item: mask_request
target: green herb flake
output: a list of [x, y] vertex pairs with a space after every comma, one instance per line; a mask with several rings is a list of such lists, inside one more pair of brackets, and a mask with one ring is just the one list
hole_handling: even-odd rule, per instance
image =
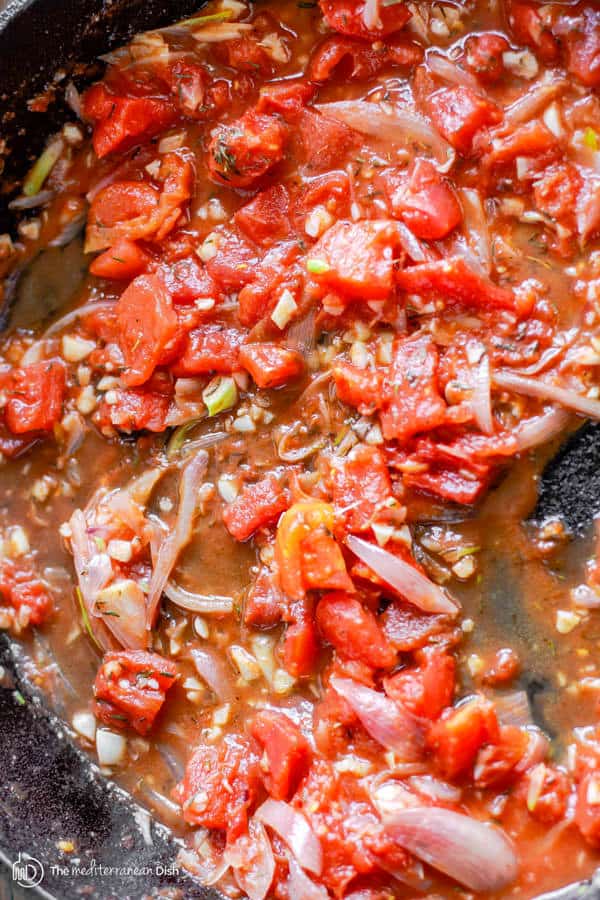
[[307, 270], [312, 274], [320, 275], [325, 273], [329, 271], [329, 265], [323, 260], [314, 258], [307, 260], [306, 265]]

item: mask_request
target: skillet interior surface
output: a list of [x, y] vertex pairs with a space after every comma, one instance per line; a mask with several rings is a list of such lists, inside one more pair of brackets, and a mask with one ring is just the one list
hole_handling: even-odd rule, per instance
[[[107, 783], [87, 757], [74, 746], [62, 722], [46, 709], [42, 698], [27, 681], [23, 656], [4, 634], [0, 636], [0, 758], [2, 762], [2, 786], [0, 790], [0, 861], [9, 864], [22, 852], [38, 858], [46, 868], [41, 895], [67, 900], [84, 896], [99, 900], [164, 896], [176, 898], [217, 898], [217, 893], [201, 887], [187, 875], [171, 871], [178, 845], [165, 828], [156, 824], [120, 790]], [[0, 16], [0, 233], [14, 228], [7, 204], [12, 190], [41, 149], [48, 134], [72, 115], [61, 99], [61, 89], [73, 76], [76, 84], [83, 83], [97, 55], [124, 41], [132, 34], [193, 13], [202, 3], [186, 0], [14, 0]], [[600, 479], [598, 428], [586, 429], [574, 437], [543, 480], [535, 519], [571, 512], [570, 526], [576, 531], [597, 512], [589, 478]], [[578, 884], [544, 896], [544, 900], [593, 900], [600, 897], [600, 879], [592, 883]], [[27, 100], [50, 85], [55, 98], [44, 115], [29, 111]], [[77, 860], [83, 868], [103, 866], [109, 872], [66, 878], [60, 868]], [[62, 841], [72, 841], [76, 849], [68, 857], [56, 846]], [[569, 483], [569, 497], [565, 499], [564, 485]]]

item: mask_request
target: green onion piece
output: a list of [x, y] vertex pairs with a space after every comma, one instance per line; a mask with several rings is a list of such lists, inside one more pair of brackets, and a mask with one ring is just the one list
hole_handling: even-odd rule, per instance
[[598, 136], [595, 130], [588, 126], [584, 132], [584, 144], [589, 148], [596, 152], [599, 148], [598, 141]]
[[182, 447], [190, 431], [192, 431], [199, 423], [203, 421], [203, 418], [195, 418], [176, 428], [173, 432], [167, 444], [166, 452], [169, 459], [178, 454]]
[[101, 652], [103, 649], [96, 638], [93, 632], [87, 610], [84, 603], [83, 596], [79, 587], [75, 589], [80, 609], [83, 623], [86, 631], [93, 642]]
[[238, 397], [237, 385], [233, 378], [229, 377], [217, 377], [210, 382], [204, 390], [202, 394], [203, 400], [206, 405], [209, 416], [216, 416], [221, 412], [232, 407], [237, 403]]
[[33, 196], [39, 193], [43, 185], [63, 152], [63, 142], [61, 138], [55, 138], [50, 142], [31, 169], [25, 179], [23, 185], [23, 194], [26, 196]]
[[22, 693], [18, 690], [13, 691], [13, 696], [15, 700], [18, 704], [20, 706], [25, 706], [26, 704], [26, 700]]
[[306, 263], [306, 267], [309, 272], [313, 274], [323, 274], [329, 270], [329, 265], [324, 261], [320, 259], [308, 259]]
[[202, 26], [213, 23], [225, 21], [231, 18], [233, 14], [232, 10], [224, 10], [224, 11], [212, 14], [205, 15], [182, 20], [176, 23], [176, 26], [193, 28]]

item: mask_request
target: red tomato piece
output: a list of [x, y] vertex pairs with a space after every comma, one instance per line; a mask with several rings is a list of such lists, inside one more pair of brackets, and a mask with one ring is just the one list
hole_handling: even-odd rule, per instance
[[108, 405], [105, 401], [99, 411], [101, 421], [106, 421], [121, 431], [128, 433], [144, 430], [159, 433], [163, 432], [167, 427], [166, 422], [170, 408], [173, 390], [170, 381], [158, 380], [155, 375], [144, 388], [118, 391], [116, 403]]
[[592, 770], [585, 773], [579, 782], [577, 793], [577, 800], [575, 810], [575, 822], [587, 843], [596, 848], [600, 847], [600, 806], [597, 802], [598, 793], [600, 789], [600, 771]]
[[333, 499], [336, 511], [336, 518], [347, 532], [359, 532], [367, 530], [382, 511], [392, 494], [390, 478], [383, 454], [378, 448], [365, 445], [361, 445], [354, 448], [347, 457], [335, 460], [332, 466]]
[[569, 163], [563, 163], [551, 166], [542, 173], [541, 177], [534, 182], [534, 192], [535, 204], [539, 210], [569, 228], [575, 228], [575, 216], [579, 196], [583, 184], [583, 180], [577, 168]]
[[280, 623], [284, 612], [284, 596], [276, 584], [272, 572], [262, 567], [245, 600], [243, 616], [245, 625], [254, 628], [271, 628]]
[[427, 99], [427, 109], [434, 125], [443, 137], [457, 150], [465, 156], [471, 152], [474, 136], [485, 126], [497, 125], [503, 118], [502, 110], [494, 103], [482, 97], [470, 88], [461, 85], [447, 88], [441, 88]]
[[187, 335], [184, 351], [173, 366], [172, 370], [177, 377], [184, 377], [213, 372], [230, 374], [239, 368], [238, 356], [240, 346], [243, 336], [238, 330], [224, 327], [217, 324], [204, 324], [193, 330]]
[[105, 653], [94, 684], [95, 714], [104, 724], [117, 728], [131, 727], [141, 735], [146, 735], [150, 730], [165, 701], [168, 690], [176, 683], [177, 668], [174, 662], [166, 659], [155, 653], [138, 650]]
[[381, 220], [359, 222], [339, 221], [328, 229], [311, 251], [307, 264], [315, 279], [320, 285], [353, 299], [387, 299], [393, 289], [394, 277], [394, 252], [399, 246], [398, 234], [393, 222]]
[[317, 624], [324, 639], [342, 656], [361, 661], [373, 669], [388, 669], [395, 665], [398, 654], [387, 640], [374, 614], [355, 597], [343, 592], [334, 592], [326, 595], [318, 602], [316, 616]]
[[380, 408], [383, 404], [383, 377], [381, 373], [375, 370], [367, 370], [356, 367], [348, 363], [341, 362], [335, 365], [332, 371], [339, 399], [343, 402], [355, 408], [363, 415], [370, 415], [375, 410]]
[[450, 780], [465, 774], [472, 768], [479, 750], [485, 744], [498, 741], [498, 726], [493, 705], [482, 698], [476, 697], [453, 709], [447, 710], [432, 726], [428, 735], [427, 742], [434, 755], [435, 762], [441, 773]]
[[403, 480], [405, 487], [437, 496], [448, 501], [463, 505], [472, 505], [479, 500], [489, 485], [491, 472], [488, 466], [486, 476], [469, 475], [468, 467], [458, 468], [451, 468], [438, 464], [426, 471], [411, 471], [404, 473]]
[[354, 80], [362, 80], [373, 77], [387, 65], [392, 64], [408, 67], [416, 66], [422, 60], [423, 50], [419, 45], [402, 38], [396, 38], [374, 47], [354, 38], [334, 35], [328, 37], [316, 47], [310, 59], [307, 74], [311, 80], [319, 82], [327, 81], [333, 75]]
[[96, 155], [100, 158], [117, 151], [122, 152], [146, 140], [171, 126], [177, 118], [177, 113], [171, 103], [163, 99], [147, 97], [134, 97], [118, 96], [108, 91], [104, 84], [99, 83], [91, 87], [82, 97], [82, 107], [83, 117], [94, 122], [93, 144]]
[[260, 772], [258, 759], [252, 742], [244, 736], [231, 734], [226, 736], [217, 746], [203, 745], [196, 748], [187, 764], [184, 778], [173, 791], [173, 797], [182, 807], [184, 821], [188, 824], [226, 832], [228, 842], [232, 842], [247, 830], [248, 810], [254, 806], [260, 785]]
[[274, 114], [280, 114], [286, 119], [290, 118], [295, 119], [303, 107], [312, 99], [316, 92], [316, 86], [299, 79], [287, 79], [280, 82], [267, 83], [261, 87], [256, 109], [258, 113]]
[[134, 242], [124, 238], [119, 240], [109, 249], [94, 259], [89, 268], [91, 274], [97, 277], [119, 280], [129, 280], [146, 271], [151, 258]]
[[221, 296], [219, 289], [205, 267], [200, 264], [194, 257], [187, 257], [177, 261], [172, 265], [164, 265], [159, 267], [157, 271], [171, 296], [173, 303], [177, 305], [187, 305], [192, 304], [199, 299], [213, 299], [218, 301]]
[[352, 581], [348, 575], [345, 562], [340, 547], [333, 537], [323, 528], [318, 528], [305, 537], [301, 544], [301, 562], [302, 580], [306, 590], [339, 590], [352, 592], [354, 588]]
[[515, 769], [526, 753], [529, 746], [530, 737], [526, 730], [513, 726], [502, 726], [499, 730], [499, 737], [497, 741], [480, 749], [477, 755], [473, 776], [475, 785], [482, 788], [506, 786], [520, 776]]
[[168, 80], [175, 101], [183, 114], [189, 117], [201, 120], [207, 118], [207, 113], [212, 112], [211, 96], [209, 91], [210, 75], [205, 67], [191, 62], [185, 59], [177, 61], [169, 67]]
[[566, 772], [557, 767], [540, 763], [524, 775], [524, 791], [528, 810], [531, 816], [543, 824], [550, 826], [560, 821], [565, 815], [571, 790], [571, 782]]
[[392, 212], [395, 217], [401, 218], [416, 236], [425, 240], [439, 240], [448, 235], [462, 220], [462, 211], [453, 189], [429, 160], [419, 158], [414, 163], [408, 176], [402, 176], [398, 179], [383, 176], [382, 180], [389, 198]]
[[263, 710], [257, 714], [250, 724], [250, 733], [261, 746], [264, 753], [263, 759], [267, 762], [263, 777], [266, 789], [273, 798], [280, 800], [288, 800], [295, 792], [300, 782], [308, 770], [312, 757], [310, 745], [296, 724], [285, 714], [270, 710]]
[[291, 603], [291, 609], [286, 613], [286, 617], [289, 621], [283, 641], [282, 654], [283, 663], [286, 670], [295, 678], [307, 677], [313, 674], [319, 651], [319, 641], [314, 619], [313, 604], [310, 597]]
[[214, 232], [216, 240], [216, 253], [206, 262], [206, 270], [222, 291], [226, 293], [239, 291], [255, 277], [257, 262], [256, 249], [236, 230], [220, 230]]
[[587, 5], [580, 11], [576, 27], [567, 28], [564, 38], [567, 70], [582, 82], [586, 86], [594, 88], [600, 86], [600, 13], [597, 8]]
[[514, 128], [508, 132], [493, 138], [491, 150], [485, 155], [485, 163], [490, 166], [498, 166], [510, 164], [521, 156], [538, 158], [544, 154], [559, 150], [560, 145], [557, 138], [542, 121], [535, 120]]
[[525, 44], [534, 48], [544, 62], [553, 62], [558, 56], [560, 51], [559, 44], [551, 31], [550, 25], [546, 22], [539, 4], [528, 0], [512, 0], [509, 4], [509, 21], [516, 41], [520, 44]]
[[404, 652], [411, 652], [425, 647], [430, 641], [434, 641], [447, 634], [449, 626], [445, 616], [421, 612], [412, 605], [395, 599], [382, 614], [381, 619], [383, 630], [389, 642], [398, 650]]
[[246, 485], [235, 500], [223, 509], [223, 520], [230, 534], [238, 541], [245, 541], [258, 529], [274, 523], [278, 518], [289, 506], [289, 496], [287, 491], [283, 489], [274, 475], [268, 475], [260, 481], [250, 485]]
[[255, 198], [237, 211], [233, 218], [235, 223], [246, 236], [261, 246], [268, 246], [281, 239], [288, 237], [291, 231], [290, 214], [290, 201], [289, 194], [285, 186], [281, 184], [276, 184], [259, 193]]
[[127, 368], [122, 377], [125, 384], [131, 387], [140, 385], [148, 380], [163, 357], [171, 342], [178, 336], [179, 328], [177, 316], [173, 309], [171, 300], [161, 280], [155, 275], [141, 275], [133, 281], [121, 296], [117, 308], [117, 313], [119, 332], [119, 342]]
[[503, 686], [511, 682], [517, 677], [521, 670], [521, 666], [519, 658], [515, 650], [509, 647], [504, 647], [497, 651], [490, 662], [484, 673], [484, 680], [486, 684], [490, 684], [496, 686]]
[[65, 368], [60, 360], [48, 360], [12, 370], [11, 381], [5, 412], [6, 423], [11, 432], [19, 434], [35, 431], [51, 431], [62, 415], [62, 410], [66, 387], [66, 377]]
[[297, 241], [287, 241], [276, 245], [266, 253], [238, 295], [238, 315], [241, 323], [249, 327], [254, 326], [274, 308], [278, 297], [287, 288], [296, 297], [302, 281], [299, 266], [294, 265], [300, 254], [300, 247]]
[[396, 273], [396, 282], [404, 292], [429, 296], [433, 295], [449, 304], [456, 304], [468, 307], [512, 309], [524, 314], [531, 310], [520, 307], [520, 301], [511, 289], [497, 285], [488, 278], [472, 270], [462, 257], [451, 257], [443, 260], [415, 265]]
[[505, 37], [492, 32], [483, 32], [468, 37], [465, 43], [465, 66], [484, 83], [494, 83], [500, 80], [504, 73], [503, 53], [511, 49]]
[[301, 354], [296, 351], [290, 350], [275, 344], [263, 343], [246, 344], [241, 347], [239, 357], [239, 362], [250, 374], [258, 387], [262, 389], [275, 388], [285, 384], [294, 379], [298, 378], [304, 371], [304, 362]]
[[403, 28], [410, 18], [410, 12], [405, 3], [396, 3], [388, 5], [380, 4], [379, 9], [378, 20], [373, 27], [367, 27], [364, 21], [363, 16], [365, 9], [365, 0], [318, 0], [323, 15], [328, 25], [334, 30], [342, 34], [369, 40], [388, 35]]
[[395, 439], [402, 443], [417, 433], [431, 430], [443, 424], [446, 416], [446, 404], [438, 390], [438, 354], [436, 346], [430, 337], [425, 336], [415, 339], [394, 341], [393, 360], [384, 388], [385, 392], [385, 404], [380, 413], [380, 417], [383, 434], [386, 440]]
[[29, 567], [14, 562], [6, 558], [0, 562], [0, 606], [6, 604], [15, 611], [17, 617], [16, 622], [20, 628], [29, 625], [38, 626], [44, 623], [53, 611], [53, 598], [45, 585]]
[[416, 716], [433, 720], [437, 719], [452, 702], [455, 685], [455, 660], [442, 647], [431, 646], [415, 653], [418, 665], [407, 668], [384, 680], [384, 688], [387, 695], [399, 702]]
[[249, 187], [261, 178], [282, 159], [287, 135], [287, 129], [280, 119], [249, 110], [239, 119], [231, 124], [218, 126], [209, 145], [208, 156], [208, 166], [211, 177], [217, 183], [236, 188]]
[[360, 137], [356, 131], [338, 120], [309, 108], [304, 108], [299, 112], [292, 137], [292, 148], [294, 154], [310, 174], [323, 172], [332, 168], [341, 168], [349, 155], [360, 144]]

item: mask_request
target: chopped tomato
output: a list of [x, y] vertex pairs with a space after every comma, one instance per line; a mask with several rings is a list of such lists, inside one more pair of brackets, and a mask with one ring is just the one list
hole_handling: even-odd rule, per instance
[[170, 265], [162, 265], [156, 270], [163, 281], [175, 305], [187, 305], [192, 304], [199, 299], [212, 299], [216, 301], [220, 298], [220, 291], [205, 267], [192, 257], [186, 257]]
[[282, 648], [282, 658], [285, 669], [295, 678], [307, 677], [313, 674], [319, 651], [319, 642], [314, 618], [313, 603], [308, 597], [292, 603], [289, 610], [286, 614], [287, 625]]
[[530, 311], [529, 306], [525, 306], [511, 289], [497, 285], [488, 278], [472, 270], [462, 257], [452, 257], [438, 261], [416, 265], [398, 272], [396, 276], [397, 285], [408, 293], [420, 294], [428, 297], [433, 295], [449, 304], [457, 304], [469, 307], [512, 309], [524, 314]]
[[354, 588], [352, 581], [348, 575], [345, 562], [340, 547], [334, 538], [323, 527], [319, 527], [306, 536], [301, 542], [301, 561], [302, 579], [306, 590], [340, 590], [352, 592]]
[[386, 440], [395, 439], [402, 443], [415, 434], [435, 428], [445, 423], [446, 404], [439, 392], [437, 378], [438, 355], [436, 346], [430, 337], [425, 336], [407, 340], [398, 340], [394, 342], [393, 361], [385, 387], [385, 404], [380, 413], [380, 417], [383, 434]]
[[527, 808], [531, 816], [545, 825], [552, 826], [561, 820], [565, 815], [571, 790], [570, 779], [565, 771], [557, 767], [540, 763], [524, 775], [524, 791]]
[[231, 535], [238, 541], [246, 541], [257, 529], [274, 523], [278, 518], [289, 506], [289, 497], [287, 491], [282, 488], [278, 480], [273, 475], [269, 475], [255, 484], [245, 486], [235, 500], [224, 508], [223, 519], [226, 526]]
[[312, 108], [304, 109], [300, 111], [292, 139], [292, 148], [309, 173], [319, 173], [334, 167], [340, 167], [360, 142], [360, 137], [356, 131], [334, 118], [321, 113]]
[[263, 767], [265, 787], [271, 796], [280, 800], [288, 800], [295, 792], [310, 765], [312, 753], [309, 743], [295, 723], [285, 714], [270, 710], [263, 710], [257, 714], [250, 724], [250, 733], [256, 739], [263, 749], [265, 766]]
[[526, 730], [513, 726], [501, 726], [499, 730], [499, 738], [493, 743], [480, 749], [477, 755], [473, 776], [475, 785], [484, 788], [505, 786], [517, 778], [519, 774], [515, 768], [526, 754], [531, 737]]
[[333, 30], [343, 34], [369, 40], [396, 32], [403, 28], [409, 19], [411, 14], [405, 3], [379, 4], [379, 10], [376, 23], [372, 28], [368, 28], [364, 21], [363, 16], [365, 10], [366, 0], [318, 0], [323, 15], [327, 23]]
[[385, 693], [394, 700], [398, 701], [416, 716], [433, 720], [437, 719], [452, 702], [455, 684], [455, 660], [441, 647], [432, 646], [419, 651], [415, 654], [418, 665], [407, 668], [384, 680]]
[[280, 585], [285, 594], [296, 601], [304, 598], [306, 592], [302, 570], [302, 541], [314, 530], [323, 527], [332, 533], [334, 522], [334, 510], [329, 504], [318, 500], [302, 500], [292, 505], [282, 517], [277, 528], [275, 556], [279, 571]]
[[340, 400], [345, 403], [356, 408], [363, 415], [370, 415], [383, 404], [383, 376], [379, 371], [362, 369], [347, 363], [340, 362], [334, 366], [332, 372], [337, 392]]
[[459, 152], [466, 155], [471, 152], [474, 136], [485, 126], [497, 125], [504, 118], [500, 108], [489, 100], [485, 99], [470, 88], [461, 85], [448, 88], [441, 88], [427, 99], [427, 108], [433, 123], [442, 136]]
[[498, 82], [503, 76], [505, 69], [502, 54], [510, 49], [508, 42], [503, 36], [490, 32], [483, 32], [469, 36], [465, 44], [465, 63], [467, 68], [483, 82], [492, 84]]
[[476, 697], [465, 702], [453, 709], [446, 710], [432, 726], [428, 734], [427, 743], [433, 753], [435, 762], [444, 777], [454, 779], [467, 773], [473, 767], [478, 752], [483, 745], [497, 741], [498, 737], [498, 726], [493, 705], [482, 698]]
[[387, 640], [374, 614], [357, 599], [347, 593], [337, 592], [325, 595], [318, 603], [316, 617], [318, 626], [324, 639], [335, 648], [336, 652], [343, 656], [358, 660], [375, 669], [388, 669], [396, 663], [397, 653]]
[[300, 376], [304, 369], [304, 362], [301, 355], [296, 351], [290, 350], [275, 344], [258, 343], [256, 344], [246, 344], [240, 348], [239, 362], [250, 374], [257, 385], [260, 389], [276, 388]]
[[276, 584], [272, 572], [263, 567], [259, 572], [245, 600], [243, 614], [244, 623], [249, 627], [267, 629], [279, 624], [283, 616], [284, 610], [284, 596]]
[[422, 60], [423, 50], [419, 45], [402, 38], [395, 38], [375, 47], [355, 38], [333, 35], [328, 37], [316, 48], [311, 57], [307, 74], [311, 80], [319, 82], [327, 81], [335, 73], [338, 77], [361, 80], [373, 77], [388, 64], [393, 64], [411, 68]]
[[135, 279], [121, 296], [117, 308], [119, 335], [119, 342], [127, 368], [122, 377], [126, 385], [131, 387], [141, 385], [149, 379], [157, 365], [161, 362], [170, 344], [179, 334], [178, 320], [170, 299], [161, 280], [155, 275], [142, 275]]
[[328, 229], [311, 251], [307, 264], [308, 269], [320, 285], [354, 299], [386, 299], [393, 290], [394, 252], [400, 245], [395, 223], [383, 220], [357, 222], [339, 221]]
[[576, 26], [567, 29], [564, 38], [567, 70], [585, 85], [594, 88], [600, 86], [600, 12], [593, 5], [586, 5], [580, 12], [581, 17]]
[[439, 240], [448, 235], [462, 221], [462, 212], [454, 191], [430, 161], [419, 158], [414, 163], [408, 176], [395, 179], [383, 176], [382, 180], [389, 197], [392, 212], [395, 217], [401, 218], [416, 236], [425, 240]]
[[333, 498], [337, 519], [347, 532], [360, 532], [368, 529], [384, 508], [391, 495], [391, 484], [387, 467], [382, 453], [378, 448], [365, 445], [360, 445], [353, 449], [347, 457], [334, 460], [332, 467]]
[[211, 372], [229, 374], [239, 368], [238, 356], [240, 346], [243, 336], [238, 330], [224, 327], [217, 324], [204, 324], [189, 332], [185, 340], [183, 353], [172, 367], [174, 373], [178, 378]]
[[568, 163], [559, 163], [546, 169], [534, 183], [534, 192], [535, 204], [539, 210], [566, 227], [575, 229], [575, 216], [578, 200], [584, 182], [576, 167]]
[[296, 118], [301, 110], [312, 98], [316, 92], [316, 86], [312, 85], [301, 79], [286, 79], [282, 81], [265, 83], [260, 89], [259, 97], [256, 109], [258, 113], [274, 113], [282, 115], [286, 119], [290, 117]]
[[121, 390], [117, 391], [116, 402], [111, 404], [104, 401], [99, 410], [99, 420], [108, 422], [119, 430], [128, 433], [144, 430], [160, 433], [167, 427], [166, 422], [171, 403], [173, 391], [172, 384], [168, 378], [159, 378], [155, 375], [147, 384], [138, 389]]
[[236, 230], [217, 230], [213, 231], [215, 254], [206, 262], [206, 270], [223, 292], [238, 291], [254, 278], [257, 262], [256, 249]]
[[82, 112], [84, 117], [94, 123], [93, 144], [96, 154], [100, 158], [117, 151], [122, 152], [148, 139], [172, 125], [178, 116], [170, 101], [149, 97], [130, 97], [113, 95], [103, 84], [99, 83], [91, 87], [84, 95], [82, 101]]
[[189, 117], [202, 120], [206, 118], [208, 113], [212, 112], [211, 106], [210, 77], [208, 70], [202, 66], [185, 59], [179, 59], [168, 69], [168, 79], [174, 99], [183, 114]]
[[492, 141], [491, 148], [486, 154], [484, 160], [487, 166], [500, 166], [512, 163], [520, 156], [538, 158], [544, 154], [557, 150], [560, 146], [557, 138], [541, 120], [535, 120], [518, 126], [495, 136]]
[[404, 652], [414, 651], [424, 647], [429, 643], [447, 635], [448, 625], [447, 619], [442, 615], [423, 613], [412, 605], [395, 599], [382, 614], [381, 619], [383, 630], [390, 643], [398, 650]]
[[20, 628], [29, 625], [38, 626], [44, 623], [52, 613], [54, 604], [52, 597], [47, 587], [35, 573], [26, 565], [17, 563], [5, 558], [0, 563], [0, 608], [5, 605], [14, 610], [17, 618], [16, 623]]
[[244, 234], [256, 243], [262, 246], [269, 246], [281, 239], [288, 237], [291, 231], [290, 218], [290, 201], [289, 194], [285, 186], [281, 184], [277, 184], [261, 192], [248, 203], [239, 209], [234, 216], [233, 220]]
[[98, 277], [119, 280], [130, 280], [146, 270], [151, 259], [138, 244], [123, 237], [115, 243], [112, 247], [93, 260], [89, 268], [90, 273]]
[[260, 262], [249, 274], [238, 296], [238, 315], [241, 323], [251, 328], [271, 312], [275, 306], [278, 299], [287, 288], [294, 297], [298, 294], [302, 281], [299, 266], [295, 265], [300, 253], [299, 243], [295, 241], [283, 242], [269, 250], [262, 258]]
[[149, 732], [166, 699], [166, 694], [175, 683], [177, 674], [176, 664], [158, 654], [139, 650], [106, 653], [97, 674], [94, 686], [95, 714], [105, 724], [115, 728], [131, 727], [144, 736]]
[[282, 159], [287, 135], [285, 125], [274, 116], [269, 116], [250, 110], [238, 120], [229, 125], [222, 125], [217, 128], [209, 146], [208, 166], [211, 176], [215, 182], [238, 188], [248, 187], [257, 181]]
[[63, 402], [66, 389], [66, 376], [64, 364], [59, 360], [48, 360], [15, 369], [11, 372], [5, 414], [6, 423], [11, 432], [18, 434], [36, 431], [51, 431], [62, 415]]
[[591, 846], [596, 848], [600, 847], [600, 805], [597, 801], [600, 790], [600, 771], [592, 770], [585, 773], [579, 783], [577, 791], [577, 800], [575, 810], [575, 822], [584, 838]]
[[559, 54], [559, 45], [544, 17], [543, 11], [538, 3], [527, 0], [510, 0], [509, 7], [509, 20], [514, 36], [518, 43], [533, 47], [545, 62], [553, 62]]
[[519, 674], [521, 670], [520, 660], [516, 652], [511, 647], [504, 647], [496, 652], [486, 669], [483, 677], [486, 684], [490, 684], [496, 686], [503, 686], [514, 680]]
[[196, 748], [188, 762], [183, 780], [177, 785], [173, 792], [174, 799], [181, 805], [183, 818], [188, 824], [226, 832], [228, 842], [234, 841], [239, 835], [245, 833], [247, 827], [248, 811], [255, 804], [260, 784], [260, 772], [258, 759], [253, 744], [249, 739], [239, 735], [227, 735], [217, 746], [201, 745]]

